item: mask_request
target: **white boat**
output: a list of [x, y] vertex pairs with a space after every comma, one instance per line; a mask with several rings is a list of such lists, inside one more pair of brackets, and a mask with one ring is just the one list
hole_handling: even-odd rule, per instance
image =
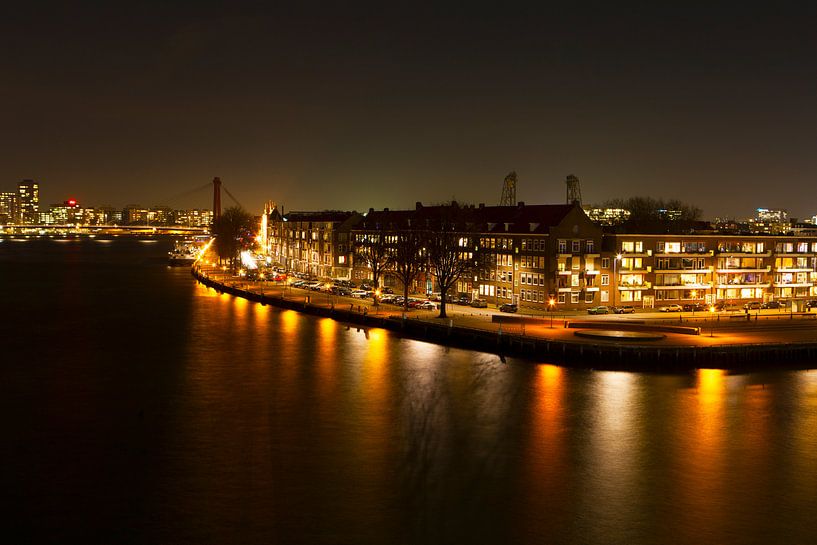
[[199, 256], [202, 246], [199, 240], [185, 240], [183, 241], [176, 241], [172, 250], [168, 252], [169, 265], [173, 266], [188, 266], [193, 264]]

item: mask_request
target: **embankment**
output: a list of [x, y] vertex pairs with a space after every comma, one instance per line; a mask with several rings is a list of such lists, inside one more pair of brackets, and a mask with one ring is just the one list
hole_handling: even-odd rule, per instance
[[536, 336], [460, 326], [451, 320], [405, 318], [401, 316], [387, 316], [366, 314], [347, 310], [339, 306], [333, 307], [315, 305], [282, 297], [266, 295], [215, 281], [194, 268], [191, 273], [199, 282], [218, 291], [260, 303], [322, 317], [330, 318], [355, 326], [384, 328], [407, 338], [508, 356], [584, 368], [665, 372], [676, 372], [699, 368], [717, 368], [733, 370], [766, 369], [803, 369], [817, 367], [817, 343], [810, 342], [741, 344], [732, 344], [703, 346], [595, 341], [587, 339], [556, 340]]

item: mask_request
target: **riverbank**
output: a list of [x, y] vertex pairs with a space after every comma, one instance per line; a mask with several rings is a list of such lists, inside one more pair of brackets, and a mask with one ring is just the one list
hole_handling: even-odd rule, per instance
[[[407, 338], [533, 360], [572, 366], [605, 369], [668, 372], [702, 368], [741, 370], [765, 368], [805, 369], [817, 366], [817, 319], [780, 320], [772, 323], [733, 320], [702, 322], [696, 334], [659, 325], [664, 335], [647, 340], [613, 338], [606, 340], [576, 336], [584, 328], [571, 328], [569, 320], [525, 319], [494, 321], [491, 314], [472, 311], [454, 312], [446, 319], [436, 318], [436, 311], [404, 313], [396, 307], [372, 306], [370, 302], [291, 288], [282, 284], [248, 282], [225, 274], [218, 270], [194, 267], [191, 272], [199, 282], [218, 291], [260, 303], [320, 316], [363, 327], [378, 327], [387, 329]], [[593, 329], [619, 330], [632, 329], [636, 321], [615, 317], [594, 323]], [[650, 331], [650, 324], [645, 324], [640, 329]]]

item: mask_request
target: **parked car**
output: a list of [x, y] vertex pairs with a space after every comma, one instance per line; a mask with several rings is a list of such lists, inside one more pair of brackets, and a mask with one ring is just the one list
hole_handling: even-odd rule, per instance
[[625, 306], [616, 307], [613, 309], [614, 313], [619, 314], [623, 314], [634, 313], [635, 311], [634, 307], [629, 305], [623, 305]]
[[432, 302], [427, 300], [422, 302], [418, 304], [416, 308], [422, 310], [436, 310], [437, 307], [435, 303]]
[[468, 305], [470, 304], [470, 300], [468, 296], [466, 295], [461, 295], [457, 298], [452, 300], [453, 303], [461, 305]]
[[359, 289], [355, 290], [352, 290], [350, 294], [352, 297], [359, 298], [363, 298], [367, 297], [369, 292], [368, 292], [364, 290]]
[[[784, 306], [778, 301], [768, 301], [761, 304], [761, 309], [779, 309]], [[811, 308], [810, 303], [817, 303], [817, 301], [809, 301], [806, 305], [807, 308]]]
[[810, 309], [813, 308], [817, 308], [817, 300], [811, 300], [806, 303], [806, 308]]
[[482, 299], [474, 299], [470, 304], [471, 307], [478, 308], [487, 308], [487, 301]]
[[681, 305], [677, 304], [671, 304], [669, 305], [660, 307], [659, 310], [661, 312], [682, 312], [683, 309], [682, 309]]
[[744, 310], [758, 310], [762, 307], [761, 302], [757, 301], [750, 301], [743, 305]]
[[682, 308], [685, 312], [705, 311], [709, 309], [705, 304], [701, 303], [693, 303], [689, 304], [684, 304]]
[[605, 315], [610, 313], [610, 308], [607, 306], [596, 306], [587, 309], [588, 314], [595, 315], [600, 315], [604, 314]]
[[516, 304], [510, 303], [505, 303], [501, 305], [500, 304], [499, 311], [504, 312], [511, 313], [515, 313], [518, 311], [518, 307]]
[[385, 287], [381, 288], [381, 293], [384, 294], [392, 294], [394, 293], [393, 288], [389, 287]]

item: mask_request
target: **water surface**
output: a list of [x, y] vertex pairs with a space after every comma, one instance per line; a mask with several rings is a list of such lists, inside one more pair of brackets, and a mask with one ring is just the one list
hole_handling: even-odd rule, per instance
[[0, 242], [0, 300], [3, 348], [0, 369], [0, 423], [4, 432], [0, 461], [6, 531], [25, 542], [150, 543], [810, 543], [817, 540], [817, 371], [731, 374], [715, 370], [666, 375], [578, 370], [450, 348], [399, 338], [383, 329], [364, 330], [219, 294], [195, 283], [186, 269], [167, 267], [162, 260], [168, 241], [58, 241]]

